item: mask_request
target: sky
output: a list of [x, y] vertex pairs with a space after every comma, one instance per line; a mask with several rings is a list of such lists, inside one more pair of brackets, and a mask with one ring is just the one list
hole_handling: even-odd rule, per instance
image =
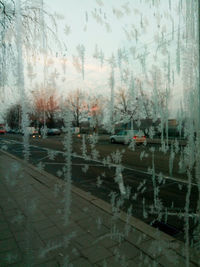
[[[93, 0], [76, 0], [72, 1], [60, 0], [45, 0], [45, 7], [57, 17], [59, 39], [65, 43], [67, 59], [67, 69], [64, 79], [62, 75], [63, 94], [69, 90], [77, 87], [81, 87], [86, 90], [95, 90], [109, 96], [110, 92], [108, 83], [110, 72], [110, 66], [107, 60], [114, 54], [116, 57], [118, 49], [125, 49], [129, 61], [128, 68], [135, 78], [145, 80], [144, 75], [144, 71], [140, 59], [145, 53], [146, 69], [147, 72], [151, 71], [153, 65], [158, 67], [163, 71], [167, 72], [167, 63], [168, 57], [167, 50], [170, 55], [171, 78], [174, 71], [174, 85], [171, 85], [172, 89], [171, 110], [175, 113], [177, 104], [180, 100], [183, 94], [181, 80], [181, 76], [176, 74], [177, 33], [180, 26], [180, 34], [184, 29], [184, 21], [183, 12], [178, 12], [178, 8], [179, 0], [169, 1], [171, 0], [137, 0], [131, 1], [117, 0], [113, 1]], [[85, 74], [84, 81], [80, 72], [75, 67], [73, 70], [73, 58], [78, 56], [77, 45], [84, 45], [85, 51], [84, 62]], [[97, 46], [99, 51], [103, 52], [104, 58], [103, 67], [101, 67], [100, 60], [94, 59], [95, 48]], [[116, 86], [120, 84], [119, 72], [116, 67]], [[158, 44], [162, 45], [158, 49]], [[157, 49], [157, 57], [155, 57]]]
[[[173, 1], [173, 8], [169, 9], [169, 1], [165, 0], [160, 0], [161, 4], [157, 7], [149, 3], [154, 2], [160, 2], [158, 1], [144, 1], [137, 0], [131, 1], [117, 0], [113, 1], [77, 0], [72, 1], [60, 0], [45, 0], [45, 7], [52, 13], [63, 16], [58, 23], [60, 36], [64, 39], [63, 29], [65, 29], [65, 25], [70, 26], [70, 32], [65, 39], [70, 51], [71, 51], [80, 43], [84, 44], [89, 52], [94, 51], [95, 43], [102, 47], [107, 56], [116, 50], [121, 46], [131, 46], [135, 44], [134, 36], [129, 42], [126, 38], [125, 30], [130, 30], [134, 26], [138, 31], [139, 36], [137, 45], [140, 49], [150, 42], [155, 43], [154, 36], [157, 32], [162, 30], [168, 34], [171, 32], [171, 27], [167, 24], [171, 21], [170, 16], [173, 17], [175, 23], [174, 27], [177, 28], [178, 20], [177, 8], [178, 0]], [[144, 27], [146, 30], [140, 32], [140, 28], [141, 20], [143, 20]], [[105, 24], [110, 25], [108, 30]], [[159, 23], [159, 29], [157, 26]]]
[[[127, 86], [126, 82], [122, 82], [120, 76], [120, 72], [124, 74], [128, 83], [132, 74], [135, 79], [140, 79], [144, 85], [144, 89], [150, 93], [152, 89], [152, 70], [156, 67], [162, 71], [162, 85], [164, 90], [166, 86], [167, 72], [170, 72], [171, 87], [172, 95], [170, 106], [170, 112], [175, 114], [177, 105], [180, 101], [183, 95], [181, 74], [177, 74], [177, 37], [179, 26], [181, 38], [182, 38], [184, 27], [184, 12], [178, 12], [179, 0], [136, 0], [132, 1], [116, 0], [75, 0], [71, 1], [63, 0], [43, 0], [45, 10], [49, 13], [53, 14], [57, 22], [58, 38], [62, 47], [58, 47], [53, 39], [49, 39], [48, 44], [52, 51], [48, 55], [48, 66], [46, 66], [48, 77], [57, 76], [56, 80], [56, 87], [60, 95], [66, 97], [68, 92], [77, 88], [83, 89], [93, 94], [102, 94], [110, 98], [110, 89], [109, 82], [111, 70], [110, 60], [113, 54], [116, 60], [115, 75], [115, 92], [118, 86]], [[42, 83], [44, 79], [43, 74], [44, 65], [43, 54], [37, 54], [37, 59], [29, 58], [24, 58], [24, 71], [27, 93], [35, 90], [36, 84]], [[31, 81], [28, 72], [29, 65], [33, 64], [33, 61], [36, 62], [36, 67], [34, 66], [33, 70], [35, 78]], [[124, 55], [121, 66], [119, 62], [118, 52], [120, 48]], [[53, 27], [51, 21], [45, 15], [45, 20], [49, 27]], [[78, 46], [84, 48], [84, 57], [81, 58], [80, 48], [78, 51]], [[14, 100], [10, 96], [9, 89], [5, 101]], [[146, 75], [151, 82], [146, 82]], [[98, 54], [98, 58], [93, 56]], [[17, 98], [15, 94], [14, 99]]]

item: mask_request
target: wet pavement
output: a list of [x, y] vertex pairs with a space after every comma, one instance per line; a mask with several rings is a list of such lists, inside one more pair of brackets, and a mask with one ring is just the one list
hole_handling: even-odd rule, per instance
[[[123, 173], [123, 180], [125, 186], [131, 189], [131, 196], [129, 199], [125, 199], [121, 208], [126, 212], [132, 205], [138, 208], [132, 210], [133, 215], [147, 223], [159, 228], [160, 230], [177, 238], [182, 241], [184, 240], [184, 216], [180, 217], [179, 214], [185, 212], [185, 199], [187, 192], [187, 185], [183, 182], [180, 190], [180, 180], [163, 179], [159, 184], [159, 195], [165, 208], [167, 208], [167, 214], [173, 214], [168, 216], [167, 221], [164, 220], [166, 214], [163, 214], [163, 218], [159, 223], [158, 220], [159, 214], [154, 213], [150, 213], [150, 208], [154, 201], [154, 191], [152, 179], [152, 175], [145, 172], [128, 168], [124, 168]], [[88, 159], [87, 161], [81, 156], [75, 154], [72, 158], [72, 180], [73, 184], [85, 191], [90, 193], [110, 203], [111, 197], [111, 192], [117, 193], [117, 198], [121, 196], [119, 186], [115, 181], [114, 182], [116, 166], [102, 163], [101, 161]], [[30, 163], [34, 165], [39, 169], [43, 169], [63, 180], [63, 168], [65, 165], [65, 160], [63, 151], [48, 149], [44, 147], [34, 145], [30, 145]], [[20, 158], [23, 159], [23, 144], [14, 140], [6, 140], [2, 138], [1, 141], [1, 147]], [[196, 210], [196, 200], [198, 197], [198, 191], [196, 186], [192, 186], [192, 191], [190, 203], [190, 214], [194, 213]], [[145, 206], [148, 216], [144, 217], [144, 198], [145, 200]], [[190, 227], [192, 228], [194, 224], [194, 220], [190, 218]]]
[[[0, 266], [92, 266], [185, 266], [186, 261], [185, 256], [184, 244], [135, 218], [123, 212], [114, 212], [110, 204], [87, 192], [72, 185], [70, 190], [64, 181], [44, 171], [40, 171], [33, 166], [14, 157], [5, 152], [1, 151], [0, 164], [1, 179], [0, 184], [0, 227], [1, 231], [0, 238]], [[200, 266], [199, 256], [194, 250], [190, 250], [190, 266]]]

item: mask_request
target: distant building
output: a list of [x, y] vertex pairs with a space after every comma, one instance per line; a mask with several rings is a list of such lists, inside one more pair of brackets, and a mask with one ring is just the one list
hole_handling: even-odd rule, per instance
[[[160, 123], [161, 122], [159, 118], [157, 121], [153, 122], [153, 120], [151, 119], [142, 119], [139, 121], [133, 120], [133, 129], [137, 130], [139, 129], [143, 130], [147, 129], [152, 126], [155, 127], [157, 127]], [[131, 129], [131, 122], [126, 123], [122, 122], [118, 122], [120, 123], [115, 124], [115, 129]]]
[[176, 127], [177, 125], [177, 120], [175, 119], [169, 119], [168, 122], [168, 126], [171, 126], [174, 127], [172, 126]]

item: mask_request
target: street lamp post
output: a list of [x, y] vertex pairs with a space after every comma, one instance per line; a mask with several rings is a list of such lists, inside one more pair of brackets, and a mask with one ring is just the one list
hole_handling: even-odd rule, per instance
[[196, 176], [198, 183], [199, 196], [198, 211], [200, 215], [200, 1], [198, 0], [197, 0], [198, 10], [197, 20], [198, 26], [197, 24], [198, 47], [198, 103], [197, 101], [198, 109], [197, 133], [197, 153], [196, 172]]

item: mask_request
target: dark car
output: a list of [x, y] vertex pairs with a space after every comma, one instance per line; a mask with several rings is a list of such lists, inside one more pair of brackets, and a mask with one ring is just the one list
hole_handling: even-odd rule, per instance
[[16, 128], [12, 129], [10, 129], [6, 132], [9, 134], [19, 134], [20, 132], [20, 130]]
[[51, 136], [56, 135], [60, 135], [61, 133], [62, 132], [58, 129], [56, 128], [52, 128], [47, 130], [47, 135]]
[[10, 134], [14, 134], [15, 133], [13, 129], [10, 129], [6, 131], [8, 132], [6, 133]]

